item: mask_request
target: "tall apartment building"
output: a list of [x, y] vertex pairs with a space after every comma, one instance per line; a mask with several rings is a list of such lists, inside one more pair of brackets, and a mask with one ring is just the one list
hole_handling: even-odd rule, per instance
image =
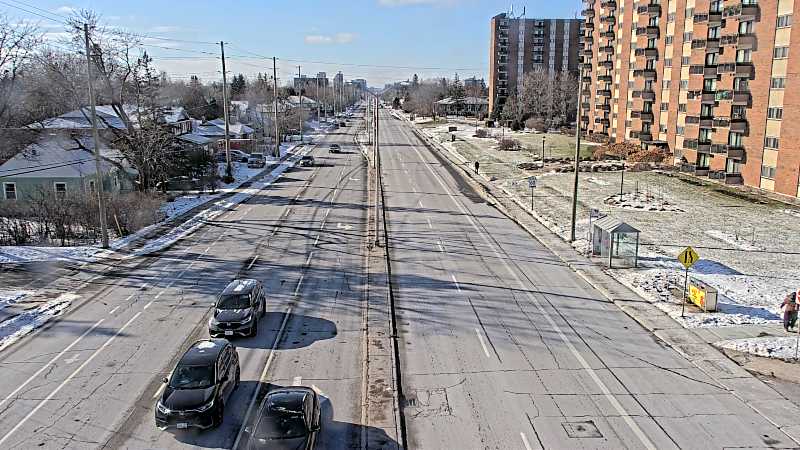
[[580, 41], [583, 20], [579, 19], [529, 19], [513, 17], [509, 14], [503, 13], [491, 18], [490, 66], [489, 87], [489, 106], [490, 114], [497, 108], [502, 106], [511, 93], [521, 88], [524, 73], [535, 70], [543, 70], [553, 73], [559, 71], [571, 71], [577, 74], [579, 62]]
[[618, 142], [625, 141], [668, 148], [683, 171], [713, 178], [731, 184], [743, 184], [794, 197], [800, 196], [800, 129], [788, 125], [800, 121], [800, 82], [796, 75], [800, 69], [800, 33], [792, 33], [793, 0], [585, 0], [585, 25], [580, 101], [583, 109], [579, 123], [590, 133], [601, 133]]

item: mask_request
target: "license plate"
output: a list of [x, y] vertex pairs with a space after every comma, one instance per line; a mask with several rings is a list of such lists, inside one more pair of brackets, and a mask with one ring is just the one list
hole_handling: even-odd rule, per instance
[[232, 336], [233, 335], [233, 331], [229, 330], [226, 330], [224, 333], [224, 335], [228, 336]]
[[188, 423], [177, 423], [176, 426], [179, 429], [187, 429], [188, 427]]

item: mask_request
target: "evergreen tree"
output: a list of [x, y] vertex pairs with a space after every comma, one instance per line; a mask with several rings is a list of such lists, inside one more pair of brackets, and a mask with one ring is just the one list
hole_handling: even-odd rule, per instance
[[419, 78], [417, 74], [414, 74], [412, 80], [412, 86], [415, 88], [419, 86]]
[[231, 97], [238, 100], [242, 98], [246, 92], [247, 88], [247, 83], [245, 78], [243, 74], [239, 74], [234, 76], [230, 86], [231, 92]]
[[459, 78], [457, 72], [450, 87], [449, 92], [450, 97], [454, 100], [454, 102], [456, 109], [459, 113], [463, 110], [465, 103], [465, 91], [464, 87]]

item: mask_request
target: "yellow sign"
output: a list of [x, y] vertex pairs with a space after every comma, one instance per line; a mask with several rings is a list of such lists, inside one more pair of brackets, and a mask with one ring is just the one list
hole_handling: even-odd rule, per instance
[[678, 255], [678, 261], [682, 263], [686, 269], [688, 269], [697, 262], [700, 258], [696, 251], [692, 247], [688, 247]]
[[705, 310], [705, 298], [706, 294], [704, 290], [700, 289], [696, 286], [690, 284], [688, 296], [691, 301], [697, 306]]

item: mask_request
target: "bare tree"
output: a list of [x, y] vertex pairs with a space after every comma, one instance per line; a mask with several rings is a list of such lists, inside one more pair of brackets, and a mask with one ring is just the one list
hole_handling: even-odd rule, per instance
[[6, 15], [0, 15], [0, 126], [6, 127], [20, 124], [15, 109], [22, 103], [21, 92], [19, 84], [21, 70], [30, 58], [35, 48], [42, 40], [42, 34], [36, 26], [25, 22], [19, 23], [10, 23]]

